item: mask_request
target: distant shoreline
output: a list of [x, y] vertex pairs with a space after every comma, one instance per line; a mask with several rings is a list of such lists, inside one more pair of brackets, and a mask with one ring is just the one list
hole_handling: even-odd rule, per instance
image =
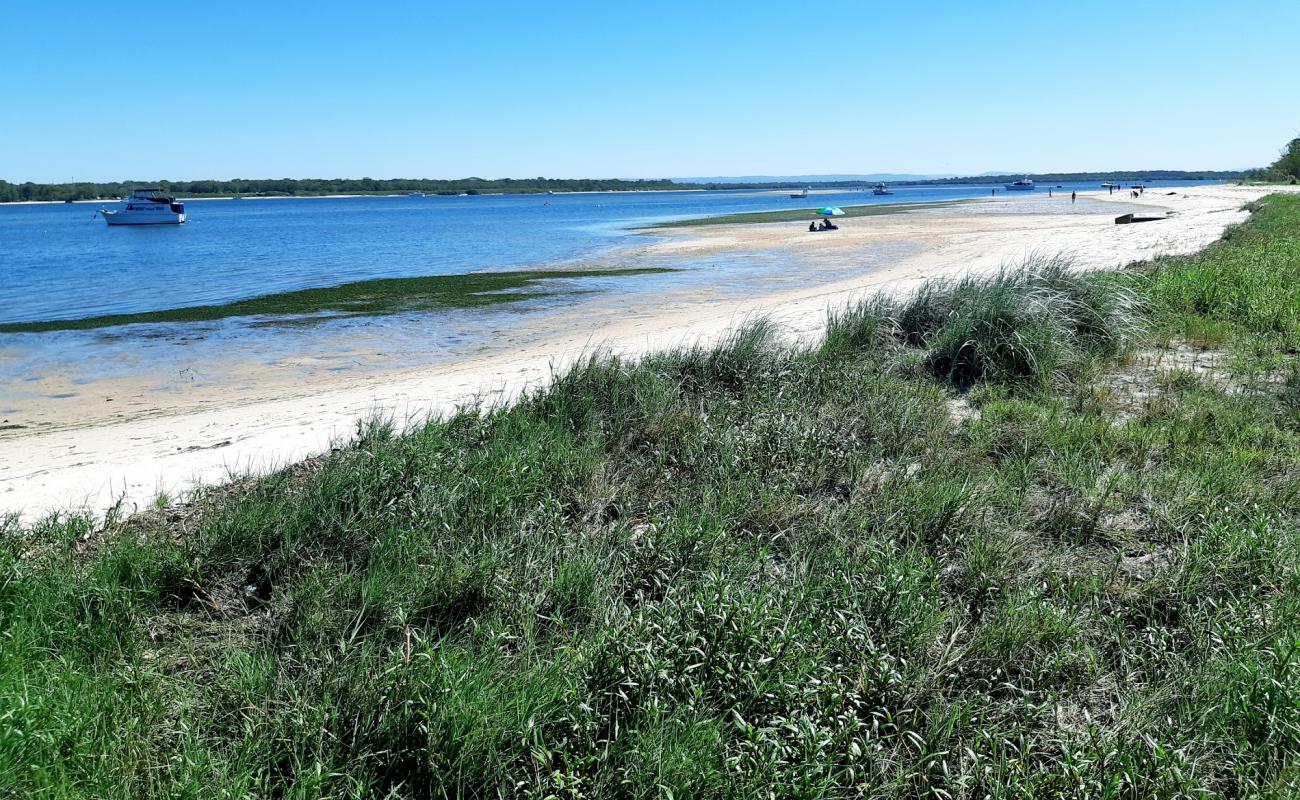
[[[136, 187], [155, 185], [179, 199], [226, 199], [237, 196], [242, 198], [404, 196], [420, 193], [424, 196], [574, 194], [598, 194], [636, 192], [739, 191], [781, 190], [808, 186], [823, 190], [865, 187], [879, 182], [869, 177], [829, 181], [808, 181], [791, 178], [767, 182], [732, 182], [698, 183], [668, 179], [445, 179], [262, 179], [170, 181], [106, 181], [16, 184], [0, 179], [0, 205], [42, 203], [111, 202], [110, 197], [126, 197]], [[1248, 176], [1244, 171], [1197, 171], [1155, 170], [1135, 171], [986, 175], [964, 177], [885, 181], [894, 186], [999, 185], [1025, 176], [1043, 184], [1067, 183], [1192, 181], [1199, 182], [1240, 181]]]
[[[548, 192], [535, 191], [517, 192], [479, 192], [475, 194], [450, 194], [424, 193], [421, 199], [445, 197], [555, 196], [572, 195], [628, 194], [645, 193], [727, 191], [736, 191], [736, 189], [708, 189], [685, 187], [683, 188], [590, 190], [586, 191], [572, 190]], [[258, 200], [327, 199], [374, 198], [401, 198], [412, 197], [412, 192], [399, 193], [308, 194], [286, 195], [233, 195], [223, 194], [201, 195], [177, 195], [176, 199], [181, 201]], [[96, 199], [56, 200], [36, 200], [0, 201], [0, 206], [101, 204], [123, 202], [126, 198], [100, 198]]]

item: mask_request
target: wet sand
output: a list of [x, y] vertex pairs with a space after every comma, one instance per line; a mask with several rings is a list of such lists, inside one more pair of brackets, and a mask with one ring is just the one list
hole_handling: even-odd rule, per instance
[[[383, 341], [346, 342], [271, 364], [232, 357], [206, 366], [202, 374], [121, 375], [79, 384], [67, 376], [44, 376], [0, 394], [0, 509], [33, 518], [56, 510], [87, 509], [99, 513], [121, 499], [125, 511], [145, 506], [161, 492], [174, 498], [195, 486], [280, 467], [325, 450], [350, 436], [358, 420], [376, 413], [415, 422], [474, 399], [503, 403], [584, 353], [598, 346], [633, 355], [683, 343], [712, 340], [750, 315], [771, 315], [792, 338], [813, 339], [821, 332], [827, 309], [869, 290], [907, 291], [926, 278], [992, 270], [1032, 254], [1066, 253], [1087, 268], [1114, 267], [1156, 255], [1193, 252], [1215, 240], [1227, 225], [1245, 220], [1242, 204], [1275, 190], [1255, 187], [1207, 186], [1129, 198], [1127, 193], [1084, 192], [1073, 209], [1068, 196], [1015, 198], [906, 214], [844, 219], [835, 233], [809, 233], [802, 222], [684, 228], [658, 231], [639, 256], [700, 258], [769, 250], [797, 255], [805, 288], [786, 280], [771, 291], [694, 291], [644, 297], [642, 306], [582, 304], [577, 311], [552, 313], [505, 329], [489, 346], [430, 365], [392, 368], [383, 357]], [[1175, 211], [1168, 220], [1117, 227], [1112, 219], [1124, 210], [1109, 201]], [[864, 252], [884, 245], [902, 245], [909, 254], [886, 266], [855, 272]]]

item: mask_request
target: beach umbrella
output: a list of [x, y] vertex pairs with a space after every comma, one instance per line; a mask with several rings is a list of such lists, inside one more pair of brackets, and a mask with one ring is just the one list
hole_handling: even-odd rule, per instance
[[837, 207], [825, 207], [817, 210], [817, 213], [824, 216], [842, 216], [846, 213], [841, 209]]

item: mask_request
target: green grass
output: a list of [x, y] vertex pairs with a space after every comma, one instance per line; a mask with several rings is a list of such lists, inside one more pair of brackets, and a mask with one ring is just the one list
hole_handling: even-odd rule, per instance
[[[679, 220], [656, 224], [655, 228], [697, 227], [701, 226], [767, 223], [797, 221], [805, 222], [823, 218], [814, 207], [780, 211], [748, 212]], [[839, 218], [885, 215], [948, 207], [973, 202], [969, 200], [952, 200], [914, 203], [877, 204], [841, 207], [845, 214]]]
[[451, 308], [472, 308], [553, 296], [558, 293], [545, 285], [552, 280], [600, 277], [623, 277], [672, 272], [671, 267], [606, 270], [540, 270], [472, 273], [436, 276], [366, 280], [329, 287], [298, 290], [260, 296], [222, 304], [181, 307], [156, 311], [0, 324], [0, 333], [16, 333], [90, 329], [141, 323], [177, 323], [209, 321], [233, 317], [273, 316], [275, 323], [317, 320], [333, 316], [373, 316]]
[[[98, 524], [76, 516], [0, 527], [0, 796], [99, 797], [1290, 797], [1300, 789], [1300, 395], [1295, 316], [1282, 313], [1300, 272], [1300, 198], [1267, 198], [1244, 225], [1201, 254], [1108, 274], [1081, 274], [1059, 260], [1039, 260], [985, 279], [933, 284], [908, 298], [868, 297], [839, 314], [816, 347], [789, 347], [758, 319], [714, 347], [685, 348], [634, 361], [596, 352], [509, 408], [473, 409], [402, 432], [379, 419], [360, 425], [352, 446], [278, 474], [208, 490], [192, 503]], [[1232, 371], [1220, 378], [1177, 365], [1208, 329]], [[1149, 369], [1133, 354], [1169, 344], [1169, 366]]]

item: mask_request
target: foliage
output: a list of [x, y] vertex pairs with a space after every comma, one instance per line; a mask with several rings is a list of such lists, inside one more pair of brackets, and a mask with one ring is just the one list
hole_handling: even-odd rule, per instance
[[361, 195], [373, 194], [386, 195], [416, 192], [454, 195], [459, 194], [573, 192], [655, 190], [695, 188], [666, 180], [580, 179], [550, 179], [542, 177], [530, 179], [487, 179], [473, 177], [461, 179], [260, 179], [174, 181], [167, 180], [151, 181], [132, 180], [102, 183], [84, 182], [57, 184], [22, 183], [15, 184], [0, 180], [0, 202], [105, 199], [128, 196], [135, 188], [156, 187], [176, 197], [278, 196]]
[[1282, 151], [1278, 159], [1268, 167], [1261, 170], [1254, 170], [1247, 173], [1247, 179], [1261, 182], [1288, 183], [1294, 184], [1300, 181], [1300, 137], [1296, 137], [1290, 141]]
[[[442, 195], [515, 194], [566, 192], [671, 190], [790, 188], [792, 181], [752, 183], [707, 182], [697, 183], [667, 179], [560, 179], [551, 178], [491, 179], [471, 177], [459, 179], [392, 179], [344, 178], [197, 180], [191, 181], [153, 180], [133, 180], [106, 182], [34, 183], [11, 183], [0, 179], [0, 202], [102, 200], [128, 196], [135, 188], [156, 187], [178, 197], [365, 195], [387, 195], [417, 192]], [[1156, 170], [1143, 172], [1056, 173], [1030, 175], [1039, 182], [1100, 181], [1228, 180], [1243, 176], [1240, 171], [1180, 171]], [[899, 185], [952, 184], [1000, 184], [1025, 176], [1021, 175], [978, 176], [895, 182]], [[874, 181], [846, 180], [814, 182], [819, 187], [865, 187]]]

